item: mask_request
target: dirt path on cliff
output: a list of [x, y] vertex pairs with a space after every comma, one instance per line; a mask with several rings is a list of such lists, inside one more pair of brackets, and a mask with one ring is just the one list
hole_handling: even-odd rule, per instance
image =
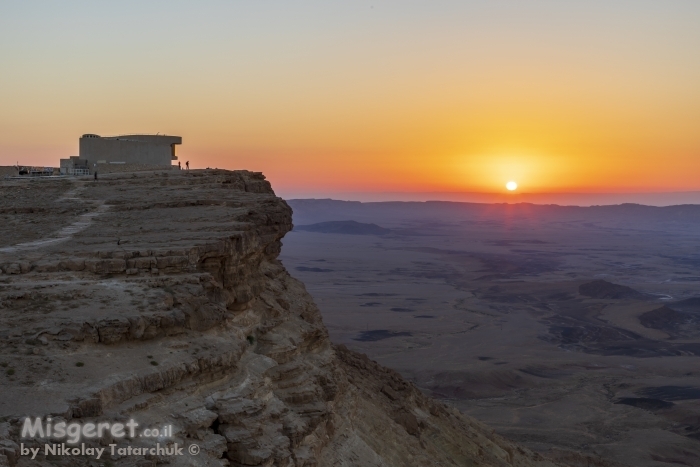
[[76, 186], [68, 191], [54, 202], [58, 203], [69, 200], [74, 201], [80, 201], [86, 205], [90, 205], [93, 208], [89, 212], [79, 215], [76, 221], [64, 227], [50, 235], [31, 241], [0, 248], [0, 254], [5, 253], [16, 253], [22, 251], [26, 251], [33, 250], [63, 242], [71, 238], [77, 233], [85, 229], [90, 226], [94, 218], [104, 213], [109, 209], [108, 205], [104, 204], [104, 200], [94, 200], [84, 199], [79, 196], [85, 190], [86, 182], [70, 180]]

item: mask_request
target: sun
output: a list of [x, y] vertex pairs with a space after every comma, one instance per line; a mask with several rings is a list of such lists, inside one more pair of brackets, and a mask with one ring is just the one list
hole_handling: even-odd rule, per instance
[[506, 186], [507, 190], [511, 191], [515, 191], [518, 187], [518, 184], [514, 181], [508, 181], [506, 184]]

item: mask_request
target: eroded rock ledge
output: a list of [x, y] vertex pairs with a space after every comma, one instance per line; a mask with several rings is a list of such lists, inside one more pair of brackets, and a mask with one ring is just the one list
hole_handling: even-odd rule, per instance
[[[259, 173], [214, 171], [112, 174], [96, 182], [43, 182], [20, 185], [23, 195], [38, 197], [51, 184], [56, 210], [44, 199], [41, 206], [60, 214], [63, 202], [71, 205], [65, 216], [77, 216], [98, 209], [86, 224], [70, 231], [71, 217], [56, 220], [64, 234], [21, 247], [0, 250], [0, 421], [0, 466], [104, 465], [281, 466], [560, 466], [495, 435], [492, 430], [427, 397], [396, 373], [346, 348], [332, 346], [317, 309], [303, 285], [291, 277], [277, 259], [284, 234], [292, 229], [291, 210]], [[43, 446], [43, 442], [19, 439], [20, 420], [27, 416], [51, 416], [55, 420], [138, 420], [139, 429], [174, 425], [174, 437], [159, 442], [201, 446], [198, 456], [113, 457], [106, 463], [83, 457], [63, 458], [40, 455], [34, 462], [19, 454], [18, 445]], [[137, 437], [130, 439], [103, 439], [86, 444], [152, 447], [156, 441]], [[41, 222], [41, 212], [16, 211], [17, 223]]]

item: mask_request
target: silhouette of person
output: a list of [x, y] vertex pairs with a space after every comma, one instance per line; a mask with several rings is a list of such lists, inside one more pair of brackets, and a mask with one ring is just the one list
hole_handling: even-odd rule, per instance
[[186, 161], [185, 166], [186, 164], [186, 169], [189, 170], [189, 161]]
[[182, 162], [178, 161], [178, 169], [181, 170], [181, 163]]

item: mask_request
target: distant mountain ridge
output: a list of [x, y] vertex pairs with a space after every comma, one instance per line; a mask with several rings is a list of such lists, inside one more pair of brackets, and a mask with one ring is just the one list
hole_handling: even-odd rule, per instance
[[650, 230], [687, 229], [696, 229], [700, 222], [700, 205], [689, 204], [660, 207], [637, 204], [624, 204], [583, 207], [579, 206], [550, 205], [526, 203], [509, 204], [505, 203], [480, 203], [437, 201], [415, 202], [409, 201], [365, 202], [324, 199], [291, 199], [286, 202], [293, 208], [294, 223], [303, 225], [332, 221], [346, 221], [350, 219], [360, 222], [372, 222], [382, 218], [388, 227], [393, 221], [400, 222], [408, 218], [413, 219], [421, 218], [427, 221], [449, 218], [460, 221], [508, 218], [512, 222], [522, 219], [556, 219], [562, 222], [591, 222], [602, 228], [617, 227], [632, 223], [638, 228], [642, 225]]

